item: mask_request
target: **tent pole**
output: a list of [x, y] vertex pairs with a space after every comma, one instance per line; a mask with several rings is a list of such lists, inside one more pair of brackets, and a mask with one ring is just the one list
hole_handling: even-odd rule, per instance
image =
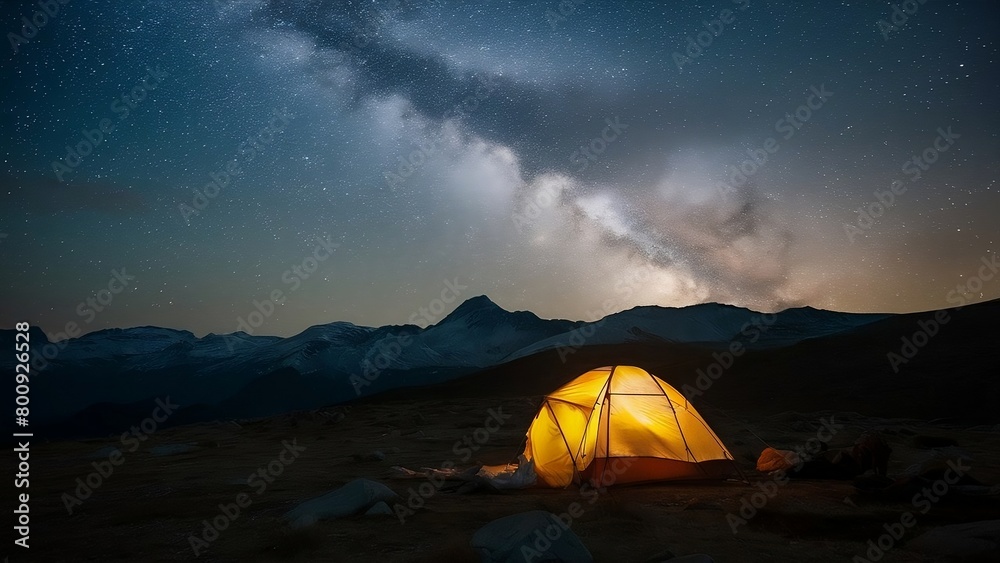
[[545, 406], [549, 411], [556, 424], [558, 430], [573, 464], [574, 472], [574, 478], [576, 473], [576, 459], [568, 442], [557, 417], [555, 413], [552, 409], [548, 401], [546, 401]]
[[[608, 377], [606, 393], [604, 402], [607, 404], [608, 420], [606, 427], [606, 438], [605, 461], [602, 470], [600, 480], [601, 487], [604, 487], [606, 473], [609, 464], [610, 446], [610, 427], [612, 418], [611, 417], [611, 393], [610, 389], [612, 384], [612, 379], [617, 366], [618, 365], [612, 367], [612, 369]], [[600, 419], [598, 422], [600, 426]]]
[[[669, 397], [656, 378], [651, 374], [649, 374], [651, 378], [660, 390], [664, 397], [673, 414], [678, 430], [681, 435], [683, 441], [688, 455], [695, 465], [704, 475], [706, 479], [710, 478], [708, 472], [700, 464], [696, 457], [690, 449], [687, 440], [673, 404]], [[728, 451], [723, 444], [719, 444], [722, 448], [724, 452]]]

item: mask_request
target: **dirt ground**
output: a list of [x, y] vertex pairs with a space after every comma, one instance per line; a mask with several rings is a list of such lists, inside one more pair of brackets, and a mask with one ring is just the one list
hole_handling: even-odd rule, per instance
[[[699, 409], [736, 457], [751, 484], [736, 482], [690, 484], [676, 483], [614, 487], [584, 496], [579, 488], [460, 494], [437, 491], [403, 519], [396, 516], [361, 516], [322, 522], [304, 530], [290, 531], [281, 516], [304, 500], [322, 495], [359, 476], [379, 480], [398, 492], [404, 506], [423, 481], [392, 478], [391, 466], [436, 467], [449, 460], [460, 467], [513, 461], [540, 397], [475, 398], [440, 400], [388, 400], [248, 421], [203, 424], [159, 430], [133, 452], [125, 452], [124, 461], [69, 516], [64, 500], [93, 469], [92, 462], [107, 460], [110, 446], [121, 446], [117, 438], [32, 444], [30, 558], [18, 550], [11, 553], [11, 561], [170, 561], [195, 559], [190, 537], [201, 537], [204, 523], [222, 514], [218, 505], [233, 503], [242, 492], [252, 502], [196, 557], [203, 561], [477, 561], [468, 543], [475, 531], [493, 519], [536, 508], [562, 514], [576, 501], [584, 511], [571, 525], [597, 561], [643, 561], [667, 549], [677, 555], [708, 553], [718, 561], [851, 561], [906, 511], [916, 512], [916, 522], [886, 555], [883, 561], [936, 561], [942, 558], [907, 548], [907, 542], [936, 526], [1000, 518], [996, 495], [960, 501], [947, 496], [922, 515], [908, 500], [888, 501], [861, 494], [850, 482], [807, 480], [786, 483], [734, 533], [731, 521], [767, 478], [752, 469], [765, 440], [776, 447], [792, 448], [815, 436], [821, 419], [832, 417], [842, 425], [829, 446], [848, 446], [866, 428], [880, 428], [894, 450], [888, 471], [894, 476], [934, 453], [927, 447], [949, 439], [973, 458], [970, 475], [986, 483], [1000, 483], [1000, 432], [993, 428], [866, 418], [854, 413], [787, 413], [772, 415]], [[472, 453], [454, 446], [467, 435], [475, 442], [492, 408], [510, 417]], [[246, 477], [271, 463], [281, 472], [269, 484], [259, 479], [249, 486]], [[284, 440], [305, 449], [280, 462]]]

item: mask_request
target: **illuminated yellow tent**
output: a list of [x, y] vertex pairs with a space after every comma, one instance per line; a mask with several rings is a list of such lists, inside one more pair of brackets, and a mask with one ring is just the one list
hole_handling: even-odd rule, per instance
[[629, 483], [672, 480], [723, 479], [733, 475], [735, 468], [734, 458], [685, 397], [668, 384], [638, 367], [612, 366], [595, 369], [580, 376], [546, 397], [527, 433], [524, 457], [531, 460], [541, 483], [555, 488], [587, 480], [595, 486], [605, 486], [615, 483]]

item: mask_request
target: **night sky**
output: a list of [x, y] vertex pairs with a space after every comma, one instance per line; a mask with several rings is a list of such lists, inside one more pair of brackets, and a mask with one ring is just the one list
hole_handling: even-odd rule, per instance
[[847, 311], [916, 312], [1000, 297], [1000, 277], [980, 268], [996, 258], [1000, 229], [998, 73], [1000, 3], [935, 0], [903, 3], [909, 14], [881, 1], [529, 2], [177, 0], [141, 1], [76, 0], [31, 31], [21, 19], [42, 11], [36, 2], [4, 2], [0, 12], [5, 38], [0, 186], [0, 327], [27, 319], [54, 335], [72, 321], [85, 331], [145, 324], [224, 334], [279, 290], [281, 301], [255, 334], [292, 335], [314, 324], [343, 320], [365, 325], [401, 324], [445, 294], [449, 302], [418, 324], [438, 320], [464, 299], [484, 293], [508, 310], [531, 310], [543, 317], [587, 320], [638, 305], [679, 306], [714, 301], [769, 311], [800, 305]]

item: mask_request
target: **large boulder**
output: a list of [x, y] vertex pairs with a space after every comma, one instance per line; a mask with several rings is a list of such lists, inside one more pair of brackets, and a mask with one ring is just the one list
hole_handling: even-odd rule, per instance
[[385, 502], [380, 501], [367, 510], [364, 514], [366, 516], [380, 516], [384, 515], [388, 516], [394, 514], [391, 507]]
[[396, 500], [399, 496], [386, 486], [375, 481], [364, 479], [356, 479], [335, 490], [323, 495], [303, 502], [287, 513], [284, 517], [292, 528], [300, 528], [309, 526], [320, 520], [340, 518], [364, 513], [376, 505]]
[[481, 528], [473, 535], [471, 545], [484, 563], [522, 563], [526, 561], [562, 561], [580, 563], [589, 563], [593, 561], [592, 556], [576, 534], [563, 522], [552, 513], [538, 510], [515, 514], [495, 520]]

